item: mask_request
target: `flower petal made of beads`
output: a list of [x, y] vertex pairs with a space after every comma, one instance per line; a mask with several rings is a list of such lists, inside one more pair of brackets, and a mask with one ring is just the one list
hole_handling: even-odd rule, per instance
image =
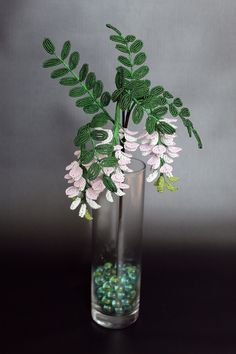
[[112, 195], [113, 194], [109, 191], [107, 191], [106, 194], [106, 199], [110, 202], [112, 203], [114, 201]]
[[78, 188], [79, 188], [80, 191], [83, 191], [84, 190], [86, 185], [86, 181], [84, 177], [81, 177], [80, 179], [74, 182], [74, 186]]
[[94, 200], [87, 198], [86, 199], [86, 200], [89, 206], [93, 209], [98, 209], [102, 206], [100, 205], [96, 202]]
[[77, 197], [79, 198], [77, 198], [71, 203], [70, 208], [71, 210], [75, 210], [80, 204], [81, 202], [81, 198]]
[[158, 170], [156, 170], [150, 174], [149, 175], [146, 179], [147, 182], [151, 183], [152, 182], [157, 178], [158, 174]]
[[80, 208], [79, 212], [79, 216], [83, 218], [85, 215], [86, 211], [87, 207], [86, 209], [86, 205], [87, 204], [83, 203]]

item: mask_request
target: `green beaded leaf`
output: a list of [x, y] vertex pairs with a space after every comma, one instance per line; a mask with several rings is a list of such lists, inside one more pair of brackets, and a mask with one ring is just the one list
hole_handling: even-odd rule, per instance
[[159, 116], [157, 117], [161, 117], [163, 116], [168, 112], [168, 108], [165, 106], [160, 107], [156, 108], [153, 112], [153, 114]]
[[50, 54], [54, 54], [55, 50], [55, 48], [52, 42], [49, 38], [45, 38], [43, 42], [43, 48]]
[[119, 89], [123, 87], [124, 85], [124, 70], [120, 70], [118, 71], [117, 72], [115, 78], [115, 82], [117, 89]]
[[106, 27], [113, 30], [115, 32], [119, 35], [121, 36], [121, 32], [116, 28], [110, 24], [106, 24]]
[[61, 60], [57, 58], [50, 58], [52, 59], [45, 60], [43, 63], [43, 67], [46, 68], [58, 65], [61, 63]]
[[131, 95], [127, 93], [128, 94], [123, 95], [120, 101], [120, 108], [123, 110], [128, 110], [132, 101], [132, 99]]
[[113, 157], [106, 157], [101, 160], [100, 161], [102, 167], [115, 167], [117, 165], [117, 161], [116, 157], [112, 156]]
[[82, 150], [80, 158], [81, 163], [83, 164], [87, 164], [91, 162], [93, 160], [94, 156], [94, 150], [92, 149], [90, 150]]
[[181, 117], [185, 117], [185, 118], [190, 116], [190, 112], [188, 108], [185, 107], [181, 109], [179, 113], [179, 114]]
[[87, 178], [90, 180], [95, 180], [97, 177], [100, 171], [100, 167], [98, 163], [97, 164], [96, 162], [92, 164], [89, 168], [87, 172]]
[[96, 148], [96, 152], [100, 154], [106, 154], [108, 155], [112, 153], [113, 151], [113, 145], [111, 144], [99, 144], [101, 145], [97, 145]]
[[175, 176], [172, 176], [168, 177], [168, 180], [173, 183], [177, 182], [181, 179], [179, 177]]
[[201, 150], [203, 146], [202, 143], [201, 139], [198, 133], [195, 129], [192, 129], [192, 131], [198, 143], [199, 150], [200, 148]]
[[103, 89], [103, 84], [101, 80], [97, 80], [99, 81], [96, 81], [93, 87], [93, 94], [95, 98], [95, 99], [100, 97], [102, 93]]
[[157, 191], [161, 193], [164, 192], [165, 188], [165, 181], [164, 176], [161, 175], [154, 184], [156, 187]]
[[122, 89], [116, 89], [112, 94], [111, 98], [113, 102], [116, 102], [122, 93], [123, 93], [124, 89], [125, 88], [120, 88]]
[[93, 114], [99, 111], [99, 106], [97, 104], [93, 104], [91, 105], [90, 105], [83, 107], [83, 111], [88, 114]]
[[133, 72], [133, 78], [136, 79], [141, 79], [148, 74], [149, 71], [149, 67], [147, 66], [143, 66], [139, 68]]
[[118, 71], [122, 70], [125, 78], [130, 79], [132, 78], [132, 74], [131, 73], [127, 68], [120, 66], [118, 68], [117, 66], [117, 71]]
[[178, 116], [178, 111], [176, 107], [175, 108], [174, 104], [170, 104], [169, 106], [169, 110], [172, 116], [174, 117]]
[[119, 62], [128, 67], [132, 67], [132, 64], [129, 59], [123, 56], [119, 56], [118, 59]]
[[76, 87], [72, 89], [69, 92], [69, 96], [72, 97], [78, 97], [82, 96], [87, 92], [85, 88], [83, 87]]
[[176, 98], [173, 100], [173, 104], [177, 107], [181, 107], [183, 104], [181, 99], [180, 98]]
[[172, 126], [165, 122], [159, 122], [159, 124], [157, 126], [157, 130], [162, 133], [165, 134], [174, 134], [175, 132], [175, 128], [172, 127]]
[[94, 72], [90, 72], [87, 76], [85, 83], [88, 90], [89, 88], [89, 90], [92, 89], [94, 87], [96, 80], [96, 76]]
[[108, 133], [104, 130], [93, 130], [91, 133], [91, 135], [92, 139], [97, 141], [101, 141], [105, 140], [108, 136]]
[[74, 70], [77, 66], [80, 58], [80, 56], [78, 52], [74, 52], [70, 55], [69, 60], [69, 66], [70, 70]]
[[127, 35], [125, 38], [126, 42], [132, 42], [137, 38], [133, 35]]
[[126, 43], [125, 39], [121, 36], [117, 35], [111, 35], [110, 37], [110, 41], [111, 40], [118, 43], [126, 44]]
[[84, 97], [86, 98], [78, 99], [76, 102], [76, 106], [79, 107], [83, 107], [88, 106], [92, 104], [93, 104], [94, 101], [92, 97]]
[[134, 64], [136, 65], [140, 65], [144, 63], [146, 59], [146, 54], [143, 52], [141, 52], [137, 54], [134, 59]]
[[139, 105], [137, 105], [134, 109], [132, 113], [132, 119], [135, 124], [139, 124], [141, 121], [143, 117], [144, 113], [144, 112], [143, 108]]
[[62, 85], [67, 86], [72, 86], [77, 84], [78, 82], [77, 78], [72, 77], [66, 77], [68, 78], [63, 78], [58, 82]]
[[111, 96], [109, 92], [105, 91], [105, 93], [104, 91], [100, 99], [101, 105], [104, 107], [109, 105], [111, 98]]
[[84, 126], [79, 129], [75, 138], [74, 141], [75, 146], [80, 146], [86, 143], [90, 138], [89, 126], [87, 125]]
[[69, 71], [67, 68], [62, 68], [54, 70], [51, 74], [51, 78], [58, 78], [63, 76], [67, 74]]
[[104, 174], [103, 177], [103, 182], [105, 186], [109, 191], [113, 192], [117, 192], [117, 188], [115, 184], [112, 180], [111, 177], [108, 176]]
[[165, 105], [167, 102], [166, 98], [162, 96], [158, 96], [157, 99], [157, 105]]
[[171, 191], [174, 192], [178, 190], [178, 188], [168, 183], [165, 183], [166, 190], [167, 189]]
[[102, 112], [103, 113], [100, 113], [94, 116], [91, 122], [91, 127], [93, 128], [102, 127], [107, 124], [108, 120], [108, 118], [107, 114]]
[[163, 96], [167, 99], [169, 99], [173, 98], [173, 95], [167, 91], [164, 91]]
[[157, 96], [163, 93], [164, 92], [164, 88], [161, 86], [155, 86], [157, 87], [153, 87], [150, 91], [150, 95], [154, 95]]
[[129, 54], [129, 51], [127, 47], [121, 44], [117, 44], [116, 47], [116, 49], [120, 51], [121, 52]]
[[130, 50], [132, 53], [136, 53], [138, 52], [142, 49], [143, 45], [143, 42], [140, 40], [136, 40], [131, 44], [130, 49]]
[[146, 121], [146, 122], [145, 126], [148, 133], [151, 134], [155, 131], [156, 121], [157, 120], [153, 117], [151, 116], [149, 116]]
[[89, 69], [89, 68], [88, 64], [83, 64], [79, 72], [79, 77], [80, 81], [84, 81], [88, 73]]
[[70, 41], [66, 41], [63, 45], [61, 52], [61, 59], [63, 60], [67, 58], [69, 54], [71, 48], [71, 44]]

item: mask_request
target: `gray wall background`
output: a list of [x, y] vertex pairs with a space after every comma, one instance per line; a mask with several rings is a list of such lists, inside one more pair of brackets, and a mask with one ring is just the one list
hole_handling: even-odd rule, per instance
[[109, 41], [110, 32], [104, 25], [110, 22], [127, 34], [132, 33], [144, 41], [152, 83], [162, 85], [182, 99], [192, 111], [192, 119], [202, 136], [204, 147], [202, 151], [197, 149], [195, 140], [188, 138], [179, 121], [178, 144], [184, 148], [181, 156], [174, 162], [175, 174], [181, 177], [180, 190], [175, 193], [157, 194], [151, 184], [146, 184], [145, 211], [144, 223], [146, 242], [153, 240], [160, 242], [180, 242], [189, 245], [200, 242], [221, 247], [235, 245], [236, 191], [235, 185], [236, 165], [235, 153], [236, 109], [235, 101], [236, 87], [236, 2], [232, 0], [122, 0], [118, 1], [108, 0], [39, 0], [35, 1], [25, 0], [17, 1], [1, 2], [0, 22], [1, 114], [0, 146], [1, 162], [1, 209], [2, 239], [8, 247], [34, 245], [43, 245], [54, 248], [66, 247], [78, 239], [88, 239], [89, 231], [88, 225], [69, 210], [69, 203], [63, 192], [66, 186], [63, 178], [65, 165], [73, 159], [73, 139], [77, 129], [88, 117], [76, 107], [68, 96], [68, 89], [60, 86], [48, 76], [50, 72], [40, 67], [46, 56], [41, 45], [42, 39], [47, 36], [51, 38], [59, 49], [65, 40], [70, 39], [74, 49], [78, 49], [81, 54], [81, 62], [88, 62], [99, 78], [103, 80], [107, 89], [112, 91], [117, 55], [113, 43]]

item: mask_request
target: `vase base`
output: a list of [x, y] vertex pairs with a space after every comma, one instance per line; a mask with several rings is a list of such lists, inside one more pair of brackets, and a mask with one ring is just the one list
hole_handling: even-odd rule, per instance
[[92, 309], [92, 319], [98, 324], [103, 327], [113, 329], [120, 329], [125, 328], [129, 326], [137, 320], [139, 315], [139, 309], [137, 309], [133, 312], [127, 315], [123, 316], [114, 316], [106, 315], [95, 309]]

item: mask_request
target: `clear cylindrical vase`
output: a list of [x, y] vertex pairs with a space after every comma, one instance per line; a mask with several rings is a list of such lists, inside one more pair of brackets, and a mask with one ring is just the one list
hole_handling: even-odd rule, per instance
[[95, 322], [104, 327], [111, 328], [123, 328], [128, 326], [137, 320], [139, 312], [141, 273], [142, 230], [143, 218], [144, 191], [145, 169], [145, 165], [141, 160], [133, 159], [130, 168], [134, 171], [126, 173], [126, 182], [131, 187], [125, 191], [125, 195], [121, 197], [115, 196], [113, 203], [108, 202], [105, 197], [105, 193], [101, 194], [98, 201], [103, 207], [93, 212], [92, 249], [92, 256], [91, 303], [92, 317]]

